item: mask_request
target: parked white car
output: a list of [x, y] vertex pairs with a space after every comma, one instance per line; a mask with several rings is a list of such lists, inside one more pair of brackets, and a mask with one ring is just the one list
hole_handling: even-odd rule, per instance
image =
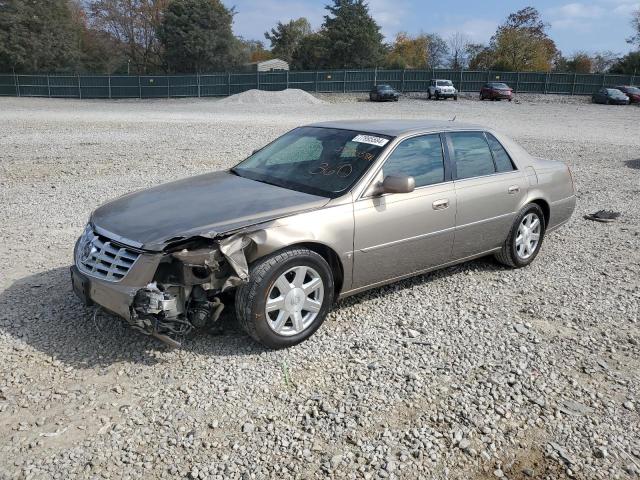
[[458, 99], [458, 92], [453, 85], [452, 81], [444, 79], [434, 79], [433, 81], [432, 79], [428, 88], [428, 99], [436, 98], [434, 99], [438, 100], [441, 98], [447, 99], [448, 98]]

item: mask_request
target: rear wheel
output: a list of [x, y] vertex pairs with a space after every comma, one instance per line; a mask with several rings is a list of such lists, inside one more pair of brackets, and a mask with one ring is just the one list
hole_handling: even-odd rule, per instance
[[545, 222], [543, 213], [540, 207], [536, 203], [532, 203], [525, 206], [518, 214], [510, 231], [509, 235], [500, 252], [495, 255], [498, 261], [512, 268], [520, 268], [530, 264], [535, 258], [539, 252], [544, 237], [545, 229]]
[[251, 266], [249, 282], [238, 287], [236, 294], [236, 312], [240, 325], [253, 339], [270, 348], [282, 348], [296, 345], [311, 336], [323, 323], [334, 299], [334, 289], [333, 276], [329, 266], [323, 257], [312, 251], [302, 248], [290, 248], [278, 252], [259, 260]]
[[431, 92], [432, 91], [428, 90], [427, 97], [430, 101], [432, 97], [432, 96]]

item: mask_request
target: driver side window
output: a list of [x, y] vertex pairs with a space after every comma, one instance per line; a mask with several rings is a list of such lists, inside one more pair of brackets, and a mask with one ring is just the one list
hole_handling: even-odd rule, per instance
[[414, 177], [416, 188], [439, 183], [444, 181], [444, 159], [442, 146], [439, 134], [432, 134], [412, 138], [405, 140], [399, 144], [386, 161], [383, 167], [383, 176], [395, 176], [404, 175]]

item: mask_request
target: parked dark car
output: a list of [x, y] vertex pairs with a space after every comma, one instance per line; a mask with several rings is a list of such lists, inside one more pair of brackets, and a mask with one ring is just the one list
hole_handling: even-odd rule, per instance
[[614, 87], [629, 97], [630, 103], [640, 103], [640, 88], [636, 86], [618, 86]]
[[486, 84], [481, 88], [480, 95], [480, 100], [490, 99], [491, 100], [499, 100], [506, 99], [512, 102], [513, 96], [513, 91], [507, 84], [498, 82], [492, 82]]
[[398, 101], [400, 93], [388, 85], [377, 85], [371, 90], [369, 95], [371, 101]]
[[629, 97], [619, 90], [614, 88], [602, 88], [597, 92], [592, 95], [592, 103], [606, 104], [627, 105], [631, 102], [630, 101]]

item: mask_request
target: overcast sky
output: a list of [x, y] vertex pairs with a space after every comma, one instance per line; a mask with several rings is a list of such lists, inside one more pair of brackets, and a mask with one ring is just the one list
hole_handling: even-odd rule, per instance
[[[423, 32], [436, 32], [446, 37], [457, 31], [465, 33], [475, 42], [486, 43], [494, 32], [497, 25], [503, 21], [508, 14], [526, 6], [533, 5], [541, 11], [544, 21], [551, 24], [550, 35], [564, 54], [568, 55], [578, 50], [596, 51], [609, 50], [619, 53], [626, 53], [631, 48], [624, 40], [632, 34], [630, 23], [631, 12], [640, 7], [640, 1], [618, 0], [594, 0], [590, 2], [568, 2], [548, 0], [527, 1], [481, 0], [458, 0], [454, 2], [438, 0], [369, 0], [370, 9], [375, 19], [381, 26], [387, 41], [391, 40], [398, 31], [406, 31], [413, 34]], [[235, 5], [237, 11], [234, 27], [235, 33], [249, 39], [264, 40], [263, 33], [279, 21], [286, 21], [303, 16], [308, 18], [314, 28], [319, 27], [323, 20], [325, 0], [222, 0], [228, 6]]]

